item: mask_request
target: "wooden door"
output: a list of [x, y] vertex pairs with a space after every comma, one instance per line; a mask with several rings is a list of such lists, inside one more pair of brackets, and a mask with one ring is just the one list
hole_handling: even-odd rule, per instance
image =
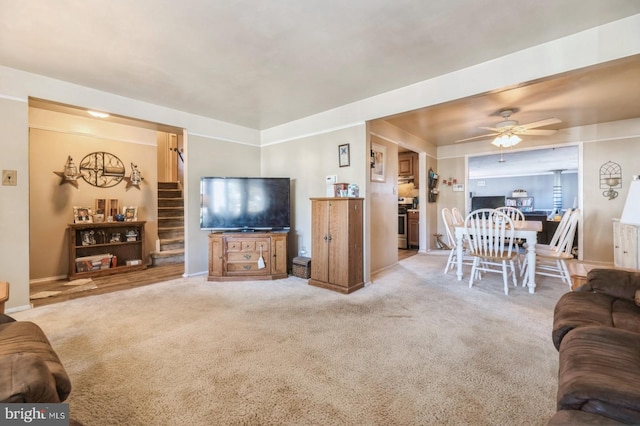
[[312, 256], [311, 269], [311, 279], [323, 282], [328, 282], [329, 278], [328, 254], [329, 250], [328, 237], [329, 232], [328, 225], [329, 218], [328, 213], [329, 202], [321, 200], [312, 200], [311, 251]]

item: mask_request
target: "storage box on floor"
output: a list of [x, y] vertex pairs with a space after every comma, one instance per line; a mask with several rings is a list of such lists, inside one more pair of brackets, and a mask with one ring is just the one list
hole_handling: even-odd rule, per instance
[[112, 260], [113, 256], [110, 254], [101, 254], [92, 256], [79, 257], [75, 259], [77, 272], [85, 272], [90, 271], [110, 268], [112, 264]]
[[311, 273], [310, 267], [311, 259], [307, 257], [295, 257], [293, 260], [293, 265], [292, 272], [294, 276], [302, 278], [310, 278], [310, 271]]

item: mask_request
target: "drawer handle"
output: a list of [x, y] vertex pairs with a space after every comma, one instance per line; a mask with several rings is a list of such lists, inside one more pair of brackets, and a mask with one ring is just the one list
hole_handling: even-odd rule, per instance
[[249, 271], [247, 270], [251, 270], [251, 265], [243, 265], [243, 269]]
[[251, 259], [252, 255], [250, 254], [244, 254], [243, 257], [247, 260]]

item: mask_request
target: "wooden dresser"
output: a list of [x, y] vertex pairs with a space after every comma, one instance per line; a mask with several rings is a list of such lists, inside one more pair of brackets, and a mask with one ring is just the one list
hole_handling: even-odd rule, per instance
[[287, 232], [258, 232], [246, 233], [239, 232], [235, 233], [213, 233], [209, 235], [209, 269], [208, 280], [213, 281], [266, 280], [287, 278]]

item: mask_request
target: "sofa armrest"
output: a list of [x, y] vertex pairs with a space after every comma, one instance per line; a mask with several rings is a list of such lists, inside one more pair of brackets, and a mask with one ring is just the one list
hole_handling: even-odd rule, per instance
[[3, 367], [0, 370], [0, 402], [5, 403], [56, 403], [61, 402], [56, 386], [56, 381], [54, 376], [43, 359], [37, 355], [26, 353], [16, 353], [3, 356], [0, 356], [0, 363]]
[[607, 294], [616, 297], [634, 300], [636, 291], [640, 289], [640, 272], [634, 272], [625, 270], [613, 269], [593, 269], [587, 275], [587, 282], [575, 291], [587, 291]]

